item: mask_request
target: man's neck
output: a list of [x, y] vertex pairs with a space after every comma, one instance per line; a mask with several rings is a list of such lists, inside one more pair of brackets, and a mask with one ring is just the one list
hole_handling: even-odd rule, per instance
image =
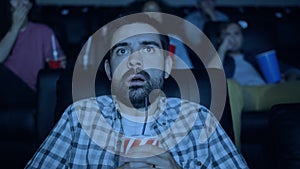
[[146, 108], [147, 107], [140, 108], [138, 109], [133, 107], [129, 107], [129, 106], [123, 103], [117, 99], [116, 100], [117, 103], [121, 112], [121, 115], [125, 117], [130, 120], [144, 122], [144, 118], [147, 110], [148, 112], [149, 117], [153, 116], [155, 113], [157, 109], [159, 102], [161, 98], [162, 97], [158, 97]]

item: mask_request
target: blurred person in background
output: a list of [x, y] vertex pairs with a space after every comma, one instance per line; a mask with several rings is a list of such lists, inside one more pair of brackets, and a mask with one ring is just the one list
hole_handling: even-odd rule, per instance
[[199, 29], [203, 30], [204, 24], [208, 21], [228, 21], [229, 19], [229, 17], [225, 14], [215, 9], [216, 5], [216, 0], [196, 0], [196, 5], [197, 11], [194, 12], [188, 15], [187, 15], [185, 19], [197, 26]]
[[227, 23], [221, 24], [219, 34], [219, 41], [220, 43], [218, 47], [218, 53], [221, 60], [223, 64], [226, 76], [226, 77], [235, 79], [242, 85], [262, 85], [266, 83], [263, 78], [251, 63], [245, 59], [244, 53], [242, 51], [243, 37], [242, 30], [241, 26], [237, 23], [233, 22], [229, 22]]
[[[206, 42], [204, 36], [205, 36], [202, 32], [206, 23], [209, 22], [229, 21], [229, 17], [225, 14], [217, 10], [216, 9], [216, 0], [194, 0], [195, 4], [196, 10], [186, 15], [184, 19], [187, 21], [181, 26], [186, 39], [188, 42], [196, 46], [203, 46]], [[203, 62], [198, 60], [198, 56], [191, 50], [188, 48], [186, 48], [189, 55], [193, 63], [194, 67], [199, 68], [199, 67], [203, 67], [202, 63]], [[192, 26], [194, 26], [199, 29], [193, 29]]]
[[1, 0], [1, 9], [0, 48], [0, 69], [1, 87], [0, 86], [1, 97], [0, 95], [1, 105], [14, 105], [18, 100], [25, 105], [34, 103], [36, 89], [37, 77], [39, 70], [43, 69], [48, 61], [54, 60], [58, 61], [54, 68], [65, 68], [65, 57], [61, 54], [60, 46], [52, 30], [46, 25], [29, 21], [29, 14], [35, 1], [32, 0]]
[[[225, 72], [227, 78], [233, 78], [242, 85], [262, 85], [266, 84], [266, 83], [257, 66], [258, 66], [254, 59], [246, 56], [242, 49], [243, 45], [244, 38], [243, 33], [243, 29], [239, 23], [233, 21], [231, 22], [225, 22], [220, 25], [219, 32], [219, 44], [217, 48], [219, 56], [223, 64]], [[279, 68], [283, 78], [282, 77], [283, 81], [290, 81], [294, 80], [299, 79], [300, 75], [300, 70], [296, 68], [279, 62]]]

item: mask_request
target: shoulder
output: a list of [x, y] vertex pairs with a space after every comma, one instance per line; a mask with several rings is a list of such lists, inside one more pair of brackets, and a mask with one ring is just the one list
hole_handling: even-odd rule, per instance
[[68, 106], [64, 113], [63, 112], [62, 118], [66, 120], [74, 119], [74, 117], [77, 117], [76, 114], [84, 114], [88, 111], [94, 110], [98, 110], [98, 106], [96, 98], [92, 97], [94, 98], [88, 98], [77, 101]]
[[68, 121], [75, 124], [75, 126], [79, 119], [79, 121], [89, 121], [85, 119], [93, 119], [101, 114], [105, 117], [109, 117], [108, 118], [113, 116], [113, 112], [114, 106], [112, 98], [109, 96], [100, 96], [98, 97], [93, 97], [80, 100], [75, 102], [69, 106], [68, 107], [63, 114], [62, 117], [63, 120]]
[[84, 109], [91, 108], [104, 109], [106, 107], [111, 107], [112, 103], [113, 105], [113, 100], [110, 96], [106, 95], [103, 96], [93, 97], [80, 100], [75, 102], [71, 105], [73, 108], [80, 109]]
[[172, 112], [177, 115], [174, 115], [178, 117], [178, 115], [186, 118], [190, 118], [192, 116], [194, 117], [197, 116], [199, 117], [195, 120], [202, 125], [203, 125], [208, 116], [210, 117], [212, 116], [213, 118], [213, 114], [204, 106], [197, 103], [182, 99], [178, 98], [167, 98], [166, 101], [167, 104], [166, 107], [167, 110], [176, 110]]
[[166, 103], [167, 108], [174, 108], [181, 107], [182, 109], [182, 106], [186, 107], [186, 106], [194, 108], [195, 108], [199, 109], [197, 108], [201, 107], [201, 105], [187, 100], [179, 98], [171, 97], [170, 98], [166, 98]]
[[186, 106], [198, 109], [198, 110], [202, 110], [202, 109], [206, 111], [207, 109], [206, 107], [198, 103], [193, 102], [188, 100], [174, 97], [168, 97], [170, 98], [166, 98], [166, 103], [167, 103], [169, 107], [185, 106]]
[[41, 32], [46, 33], [52, 34], [53, 32], [53, 31], [48, 25], [41, 23], [33, 22], [29, 22], [29, 25], [32, 30]]
[[216, 11], [216, 17], [218, 21], [229, 21], [229, 17], [224, 13], [220, 11]]
[[86, 112], [90, 113], [91, 114], [97, 114], [101, 113], [102, 115], [106, 117], [110, 117], [114, 115], [113, 114], [115, 108], [115, 104], [111, 96], [107, 95], [102, 95], [104, 96], [93, 97], [80, 100], [72, 104], [72, 111], [75, 111], [78, 115], [81, 114], [86, 114]]
[[200, 18], [202, 18], [202, 16], [200, 12], [196, 11], [195, 11], [191, 13], [186, 16], [185, 19], [189, 21], [194, 21]]
[[178, 108], [176, 107], [185, 108], [190, 108], [192, 110], [204, 111], [206, 111], [204, 112], [209, 111], [206, 107], [198, 103], [197, 103], [187, 100], [179, 98], [171, 97], [170, 98], [166, 98], [166, 103], [168, 108]]

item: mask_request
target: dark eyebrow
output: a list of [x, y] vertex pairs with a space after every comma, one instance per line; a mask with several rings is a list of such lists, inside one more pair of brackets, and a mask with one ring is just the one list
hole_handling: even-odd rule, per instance
[[[162, 48], [160, 44], [154, 41], [142, 41], [141, 44], [145, 46], [148, 45], [153, 45], [159, 48]], [[122, 43], [118, 43], [111, 48], [111, 51], [114, 51], [116, 48], [121, 47], [127, 46], [130, 44], [126, 42], [120, 42]]]
[[111, 48], [111, 51], [114, 51], [117, 47], [121, 47], [128, 46], [128, 43], [126, 42], [121, 42], [123, 43], [118, 43]]
[[147, 46], [145, 45], [153, 45], [159, 48], [162, 48], [160, 44], [154, 41], [144, 41], [140, 44]]

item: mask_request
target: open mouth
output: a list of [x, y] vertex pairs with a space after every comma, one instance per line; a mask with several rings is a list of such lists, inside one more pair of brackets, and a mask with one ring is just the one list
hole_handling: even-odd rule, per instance
[[129, 87], [136, 86], [142, 86], [146, 83], [146, 79], [143, 75], [139, 74], [135, 74], [137, 75], [133, 75], [128, 78], [128, 81]]

